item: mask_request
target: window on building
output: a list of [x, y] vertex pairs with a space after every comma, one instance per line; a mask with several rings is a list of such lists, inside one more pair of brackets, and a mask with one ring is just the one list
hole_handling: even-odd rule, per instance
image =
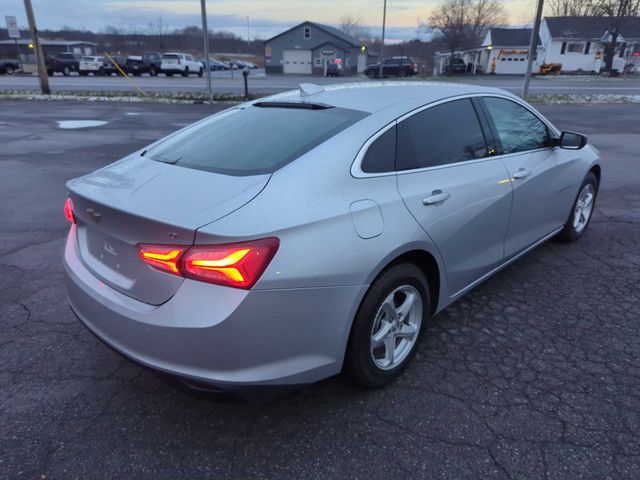
[[316, 57], [314, 61], [314, 65], [317, 67], [321, 67], [322, 65], [322, 61], [321, 57]]
[[303, 33], [303, 35], [304, 39], [308, 39], [311, 38], [310, 31], [310, 27], [305, 27]]
[[580, 54], [584, 53], [585, 47], [584, 43], [580, 42], [568, 42], [567, 45], [566, 49], [567, 53], [580, 53]]

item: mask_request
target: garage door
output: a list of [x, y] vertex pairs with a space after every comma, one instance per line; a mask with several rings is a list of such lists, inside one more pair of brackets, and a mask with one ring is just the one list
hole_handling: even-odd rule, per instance
[[312, 74], [312, 54], [311, 50], [283, 50], [283, 73], [296, 74]]
[[499, 57], [497, 63], [496, 73], [501, 74], [523, 74], [526, 72], [527, 58], [526, 54], [508, 54]]

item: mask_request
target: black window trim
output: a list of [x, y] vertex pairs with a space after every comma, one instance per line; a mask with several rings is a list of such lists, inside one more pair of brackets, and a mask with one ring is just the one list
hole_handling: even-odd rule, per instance
[[[493, 97], [511, 101], [523, 107], [536, 117], [546, 126], [551, 138], [560, 138], [560, 132], [547, 120], [539, 113], [523, 102], [516, 98], [498, 93], [471, 93], [442, 98], [411, 110], [385, 125], [368, 138], [360, 148], [352, 163], [350, 173], [353, 178], [366, 178], [409, 174], [470, 164], [521, 155], [553, 149], [551, 145], [543, 148], [506, 154], [497, 151], [495, 155], [489, 155], [482, 158], [449, 163], [445, 164], [406, 170], [397, 171], [369, 173], [362, 170], [362, 163], [369, 147], [373, 143], [389, 129], [397, 126], [399, 122], [430, 108], [457, 100], [464, 99], [471, 99], [473, 103], [479, 103], [483, 105], [482, 98]], [[492, 130], [494, 144], [500, 140], [493, 125]], [[476, 111], [482, 125], [482, 117], [489, 115], [487, 111], [481, 115]], [[489, 116], [487, 122], [493, 123]]]

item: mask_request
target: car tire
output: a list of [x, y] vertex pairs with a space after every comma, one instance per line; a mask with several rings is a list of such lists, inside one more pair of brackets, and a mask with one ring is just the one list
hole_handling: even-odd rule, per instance
[[173, 77], [174, 74], [172, 73], [166, 73], [164, 74], [168, 77]]
[[572, 242], [578, 240], [585, 232], [592, 218], [598, 192], [598, 180], [594, 172], [589, 172], [582, 184], [572, 208], [569, 218], [562, 231], [557, 235], [557, 239], [564, 242]]
[[377, 76], [375, 71], [371, 70], [370, 70], [366, 72], [367, 77], [371, 79], [373, 79]]
[[78, 72], [79, 76], [87, 76], [88, 74], [89, 73], [82, 71], [80, 71]]
[[149, 71], [150, 76], [154, 77], [158, 75], [158, 74], [157, 70], [153, 67], [151, 67]]
[[52, 70], [47, 70], [47, 75], [49, 76], [53, 76], [55, 72]]
[[14, 68], [11, 66], [7, 66], [5, 70], [5, 73], [8, 75], [13, 75], [15, 72]]
[[188, 68], [187, 66], [183, 72], [182, 71], [182, 76], [184, 77], [188, 77], [190, 74], [189, 66]]
[[203, 73], [203, 68], [200, 68], [198, 72], [198, 77], [202, 77], [204, 72]]
[[69, 76], [71, 72], [71, 69], [67, 66], [65, 66], [62, 71], [63, 75], [65, 76]]
[[397, 74], [397, 75], [399, 78], [403, 78], [406, 77], [406, 71], [404, 70], [399, 70]]
[[416, 353], [425, 326], [430, 317], [431, 307], [428, 281], [421, 269], [409, 262], [393, 266], [385, 271], [373, 282], [361, 303], [352, 326], [345, 359], [345, 370], [358, 386], [369, 388], [379, 388], [391, 382], [401, 374]]
[[100, 68], [98, 71], [98, 76], [104, 76], [105, 74], [105, 72], [103, 68]]

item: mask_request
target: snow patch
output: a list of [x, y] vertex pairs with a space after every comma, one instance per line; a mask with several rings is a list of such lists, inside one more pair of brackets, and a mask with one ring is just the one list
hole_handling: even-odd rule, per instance
[[67, 120], [65, 121], [58, 121], [58, 128], [63, 129], [78, 129], [103, 126], [107, 124], [107, 121], [93, 120]]

